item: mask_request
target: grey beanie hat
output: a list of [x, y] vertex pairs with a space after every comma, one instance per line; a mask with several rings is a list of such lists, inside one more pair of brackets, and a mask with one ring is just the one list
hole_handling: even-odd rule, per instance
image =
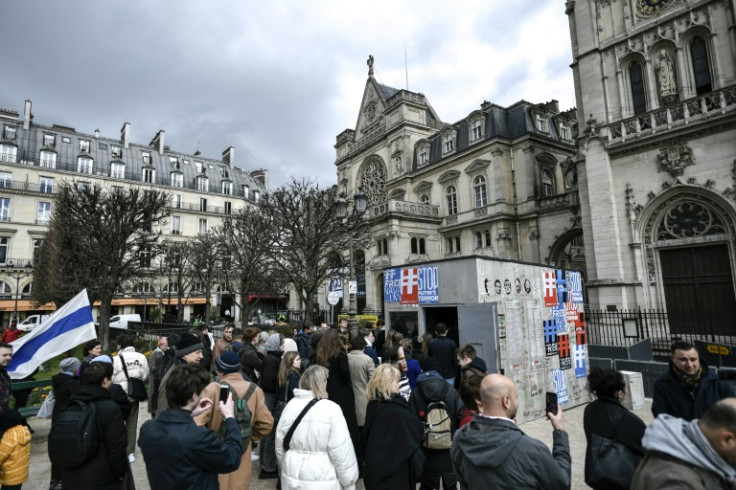
[[59, 364], [60, 370], [67, 372], [75, 373], [78, 368], [80, 364], [79, 359], [73, 357], [69, 357], [62, 360]]

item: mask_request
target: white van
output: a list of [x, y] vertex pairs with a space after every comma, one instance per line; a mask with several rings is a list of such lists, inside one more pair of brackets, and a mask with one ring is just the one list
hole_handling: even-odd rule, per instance
[[139, 314], [126, 314], [122, 315], [117, 315], [110, 318], [109, 326], [110, 328], [127, 329], [129, 322], [141, 322], [141, 318]]
[[22, 321], [17, 327], [20, 331], [29, 332], [31, 331], [45, 321], [51, 315], [31, 315]]

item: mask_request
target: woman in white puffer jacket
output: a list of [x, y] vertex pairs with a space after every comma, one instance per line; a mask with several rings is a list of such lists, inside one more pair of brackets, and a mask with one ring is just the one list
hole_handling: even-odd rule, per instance
[[[284, 409], [276, 430], [276, 454], [281, 471], [281, 489], [354, 489], [359, 476], [359, 472], [351, 438], [341, 408], [333, 402], [327, 399], [326, 387], [328, 370], [322, 366], [312, 364], [300, 378], [299, 389], [294, 390], [294, 396]], [[320, 400], [310, 408], [296, 428], [292, 436], [288, 451], [284, 451], [284, 440], [292, 425], [305, 407], [315, 398]]]

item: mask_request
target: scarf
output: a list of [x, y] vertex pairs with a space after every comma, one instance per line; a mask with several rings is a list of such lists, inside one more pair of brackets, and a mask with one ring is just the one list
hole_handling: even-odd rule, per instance
[[673, 375], [678, 379], [682, 387], [690, 391], [694, 391], [698, 388], [703, 374], [703, 369], [701, 365], [697, 372], [693, 375], [689, 375], [682, 371], [678, 368], [672, 362], [671, 367], [671, 371]]

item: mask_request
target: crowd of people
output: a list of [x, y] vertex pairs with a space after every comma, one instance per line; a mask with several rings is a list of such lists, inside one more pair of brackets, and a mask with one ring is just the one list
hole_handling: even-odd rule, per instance
[[[50, 490], [75, 488], [134, 489], [131, 468], [139, 448], [152, 489], [242, 489], [250, 486], [252, 461], [260, 460], [259, 479], [274, 479], [282, 489], [354, 488], [361, 477], [367, 489], [423, 488], [571, 488], [570, 445], [561, 408], [546, 411], [553, 430], [553, 449], [523, 433], [516, 424], [519, 391], [512, 378], [489, 372], [472, 345], [456, 346], [444, 324], [436, 324], [433, 334], [416, 337], [380, 325], [348, 331], [346, 320], [336, 327], [297, 325], [292, 338], [251, 327], [241, 331], [229, 323], [216, 343], [203, 324], [190, 332], [161, 338], [148, 357], [137, 351], [132, 336], [118, 336], [114, 353], [106, 356], [97, 340], [85, 344], [82, 359], [64, 358], [53, 380], [54, 403], [48, 448], [51, 465]], [[622, 405], [627, 386], [620, 372], [592, 368], [587, 381], [594, 401], [586, 406], [583, 419], [586, 438], [585, 482], [594, 489], [665, 489], [689, 482], [687, 488], [736, 488], [736, 400], [732, 384], [718, 379], [700, 359], [694, 346], [680, 342], [673, 345], [669, 372], [656, 381], [652, 410], [657, 419], [649, 426]], [[27, 476], [31, 434], [19, 413], [8, 406], [10, 384], [5, 369], [12, 356], [12, 346], [0, 342], [0, 483], [3, 489], [18, 489]], [[83, 424], [87, 410], [91, 406], [92, 420], [84, 430], [95, 450], [84, 453], [86, 439], [72, 446], [63, 443], [72, 410], [80, 410], [77, 424]], [[137, 430], [139, 403], [147, 398], [151, 418]], [[148, 391], [139, 387], [148, 380]]]

